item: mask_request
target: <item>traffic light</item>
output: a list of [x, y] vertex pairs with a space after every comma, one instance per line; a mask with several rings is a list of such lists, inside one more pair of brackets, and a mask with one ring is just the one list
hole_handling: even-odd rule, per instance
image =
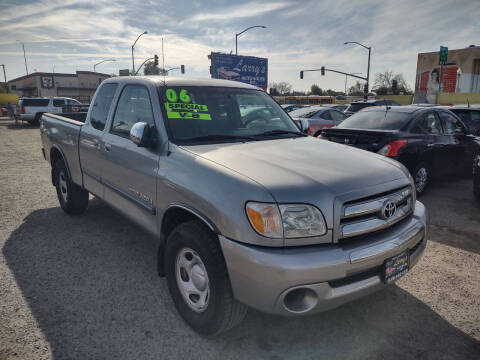
[[397, 80], [393, 79], [395, 80], [392, 80], [392, 90], [397, 90], [397, 86], [398, 86]]
[[302, 70], [301, 72], [300, 70], [300, 79], [303, 79], [303, 75], [304, 75]]
[[325, 68], [323, 65], [321, 68], [321, 75], [324, 76], [325, 74]]
[[154, 57], [154, 65], [157, 66], [159, 65], [159, 62], [158, 55], [155, 54]]
[[181, 73], [184, 74], [185, 74], [185, 65], [181, 65]]

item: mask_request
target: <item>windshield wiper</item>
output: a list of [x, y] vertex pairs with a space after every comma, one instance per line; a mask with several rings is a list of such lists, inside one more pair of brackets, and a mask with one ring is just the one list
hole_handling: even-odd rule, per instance
[[253, 137], [247, 136], [234, 135], [222, 134], [211, 134], [209, 135], [201, 136], [184, 139], [181, 139], [182, 142], [189, 142], [206, 141], [227, 140], [247, 140], [258, 141], [258, 139]]
[[271, 136], [287, 134], [291, 134], [303, 137], [308, 136], [308, 135], [301, 132], [285, 130], [276, 129], [278, 130], [271, 130], [263, 132], [264, 133], [257, 134], [254, 136]]

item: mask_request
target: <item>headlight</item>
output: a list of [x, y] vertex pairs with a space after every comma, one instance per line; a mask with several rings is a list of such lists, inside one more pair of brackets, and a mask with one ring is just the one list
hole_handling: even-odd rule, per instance
[[311, 205], [301, 204], [281, 204], [277, 206], [278, 204], [249, 202], [246, 206], [247, 215], [252, 226], [258, 233], [264, 236], [272, 238], [294, 238], [318, 236], [324, 235], [327, 231], [326, 225], [322, 214], [319, 209]]

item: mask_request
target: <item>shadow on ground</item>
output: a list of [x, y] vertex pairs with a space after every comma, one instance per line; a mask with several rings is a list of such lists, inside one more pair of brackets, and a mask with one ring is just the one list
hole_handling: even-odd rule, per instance
[[396, 286], [335, 310], [311, 317], [299, 318], [281, 318], [250, 311], [243, 323], [230, 331], [215, 338], [203, 338], [191, 331], [178, 316], [173, 306], [164, 280], [156, 275], [156, 240], [139, 229], [99, 201], [93, 199], [87, 213], [78, 217], [68, 217], [58, 207], [34, 211], [25, 218], [21, 226], [13, 232], [3, 248], [3, 253], [20, 289], [49, 344], [55, 359], [73, 358], [146, 359], [174, 358], [219, 359], [241, 358], [254, 359], [331, 358], [354, 359], [366, 358], [371, 359], [478, 359], [480, 343], [452, 326], [419, 300]]

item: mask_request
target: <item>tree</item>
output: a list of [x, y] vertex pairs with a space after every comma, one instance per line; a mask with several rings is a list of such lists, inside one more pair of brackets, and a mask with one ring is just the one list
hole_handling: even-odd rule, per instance
[[168, 73], [163, 69], [162, 69], [155, 65], [154, 61], [149, 61], [145, 63], [144, 68], [144, 75], [168, 75]]
[[[394, 74], [393, 71], [388, 71], [388, 70], [382, 73], [377, 73], [375, 76], [374, 86], [375, 90], [374, 90], [378, 95], [395, 94], [403, 93], [406, 94], [412, 94], [412, 92], [405, 80], [402, 74]], [[393, 89], [392, 84], [393, 86], [393, 80], [396, 80], [397, 84], [396, 89]]]
[[314, 84], [312, 85], [311, 86], [311, 95], [323, 95], [323, 91], [318, 85]]
[[271, 83], [270, 84], [270, 88], [275, 88], [277, 91], [279, 95], [285, 95], [290, 93], [292, 89], [292, 85], [290, 83], [286, 82], [282, 82], [276, 83], [277, 82], [273, 82]]
[[348, 89], [348, 95], [353, 96], [363, 96], [364, 94], [364, 85], [358, 81], [355, 84]]

